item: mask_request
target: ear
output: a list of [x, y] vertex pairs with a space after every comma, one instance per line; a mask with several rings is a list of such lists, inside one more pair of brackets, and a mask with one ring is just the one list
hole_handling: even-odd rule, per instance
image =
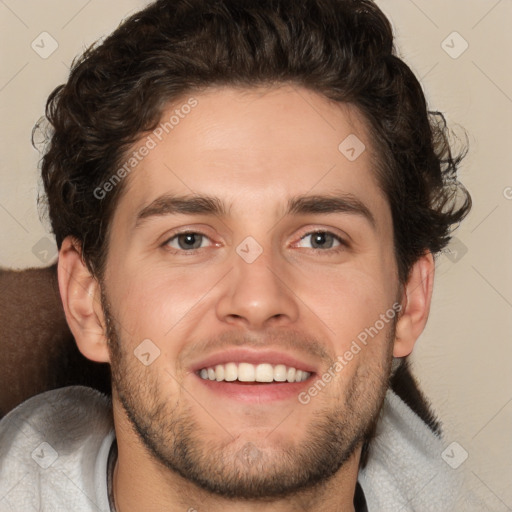
[[413, 266], [408, 280], [404, 287], [404, 291], [401, 314], [397, 322], [396, 329], [396, 334], [393, 353], [394, 357], [404, 357], [408, 355], [412, 352], [415, 342], [423, 331], [427, 321], [429, 313], [433, 289], [435, 265], [431, 252], [426, 252]]
[[101, 306], [101, 289], [97, 279], [92, 276], [82, 259], [81, 248], [77, 241], [71, 237], [67, 237], [63, 242], [59, 252], [58, 265], [58, 274], [59, 288], [67, 321], [79, 349], [84, 356], [91, 360], [99, 362], [108, 362], [109, 358], [104, 316]]

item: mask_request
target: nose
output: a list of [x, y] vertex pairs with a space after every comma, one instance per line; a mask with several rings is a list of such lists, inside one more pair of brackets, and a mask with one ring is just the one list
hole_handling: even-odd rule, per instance
[[290, 280], [290, 274], [285, 272], [283, 264], [277, 266], [277, 258], [273, 258], [270, 254], [264, 251], [255, 261], [249, 263], [235, 253], [234, 258], [234, 267], [223, 282], [223, 292], [217, 303], [217, 315], [220, 320], [231, 325], [238, 325], [251, 330], [260, 330], [269, 327], [276, 327], [293, 324], [297, 319], [299, 315], [298, 299], [293, 291], [293, 284]]

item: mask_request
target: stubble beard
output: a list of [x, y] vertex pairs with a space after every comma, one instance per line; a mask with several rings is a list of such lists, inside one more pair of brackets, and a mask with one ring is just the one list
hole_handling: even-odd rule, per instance
[[[391, 349], [395, 334], [396, 321], [391, 322], [380, 358], [370, 366], [360, 365], [344, 388], [330, 395], [331, 403], [316, 410], [299, 443], [291, 441], [281, 435], [279, 444], [262, 443], [260, 439], [247, 439], [240, 435], [231, 436], [226, 433], [223, 441], [212, 437], [212, 431], [221, 432], [222, 418], [207, 417], [204, 421], [198, 421], [191, 405], [197, 405], [192, 399], [187, 402], [161, 395], [159, 379], [174, 379], [170, 374], [157, 375], [138, 361], [132, 353], [122, 350], [128, 344], [122, 341], [116, 328], [105, 297], [102, 296], [110, 352], [113, 394], [117, 396], [135, 432], [154, 459], [164, 466], [205, 491], [229, 499], [254, 500], [277, 500], [307, 492], [331, 479], [363, 443], [375, 426], [388, 386], [392, 357]], [[307, 413], [308, 405], [299, 405], [298, 401], [292, 414]], [[283, 419], [277, 418], [276, 426]], [[186, 398], [188, 393], [180, 393]], [[332, 381], [329, 386], [337, 385]]]

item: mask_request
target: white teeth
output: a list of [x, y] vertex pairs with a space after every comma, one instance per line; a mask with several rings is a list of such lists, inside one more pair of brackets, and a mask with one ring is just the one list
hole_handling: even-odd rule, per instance
[[256, 368], [256, 379], [255, 377], [256, 382], [272, 382], [274, 379], [274, 369], [271, 364], [263, 363], [265, 364], [259, 364]]
[[225, 376], [224, 366], [222, 365], [216, 365], [215, 370], [216, 381], [220, 381], [224, 380]]
[[287, 370], [285, 365], [281, 364], [274, 366], [273, 375], [273, 377], [275, 381], [281, 382], [285, 382], [286, 380]]
[[236, 380], [238, 376], [238, 372], [237, 365], [234, 363], [227, 363], [224, 367], [224, 377], [225, 381], [232, 381]]
[[255, 369], [254, 365], [247, 363], [240, 363], [238, 366], [238, 380], [244, 382], [255, 382]]
[[243, 382], [287, 382], [291, 383], [304, 381], [310, 377], [311, 373], [291, 367], [288, 367], [283, 364], [274, 365], [267, 363], [255, 365], [243, 362], [239, 363], [230, 362], [225, 364], [219, 364], [214, 367], [202, 368], [199, 373], [200, 377], [205, 380], [211, 380], [231, 382], [237, 380]]

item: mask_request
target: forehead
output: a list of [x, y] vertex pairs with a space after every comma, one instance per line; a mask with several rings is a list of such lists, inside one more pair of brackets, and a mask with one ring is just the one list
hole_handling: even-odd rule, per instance
[[[196, 194], [219, 197], [238, 218], [265, 214], [279, 216], [286, 206], [286, 198], [307, 194], [316, 195], [337, 191], [350, 194], [369, 205], [378, 223], [385, 222], [389, 211], [387, 202], [378, 185], [374, 171], [376, 156], [363, 118], [355, 107], [330, 101], [321, 95], [300, 87], [282, 86], [278, 88], [260, 88], [244, 89], [225, 87], [211, 88], [196, 94], [191, 93], [174, 102], [165, 110], [159, 125], [154, 131], [144, 135], [127, 154], [139, 153], [127, 179], [126, 188], [116, 213], [132, 224], [138, 212], [163, 194], [192, 195]], [[140, 157], [142, 145], [150, 148]]]

